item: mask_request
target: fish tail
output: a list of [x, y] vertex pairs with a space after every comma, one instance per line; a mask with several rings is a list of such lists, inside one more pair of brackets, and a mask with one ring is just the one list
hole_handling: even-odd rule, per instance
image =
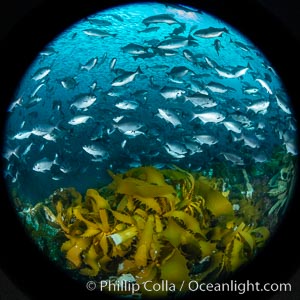
[[190, 122], [194, 120], [196, 117], [197, 119], [197, 114], [193, 113], [192, 115], [192, 119], [191, 117]]
[[139, 65], [136, 71], [138, 74], [144, 74], [140, 67]]
[[187, 38], [189, 41], [190, 42], [191, 41], [195, 41], [196, 40], [191, 34], [191, 32], [190, 32]]
[[224, 30], [224, 33], [225, 31], [228, 35], [229, 31], [227, 28], [222, 29]]

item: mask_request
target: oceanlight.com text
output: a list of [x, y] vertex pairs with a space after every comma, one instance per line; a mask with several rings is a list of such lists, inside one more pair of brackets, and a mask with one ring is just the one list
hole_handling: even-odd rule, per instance
[[269, 283], [251, 282], [248, 280], [245, 282], [239, 282], [235, 280], [231, 280], [230, 282], [216, 283], [201, 283], [192, 280], [188, 282], [183, 281], [175, 284], [167, 280], [163, 280], [159, 282], [152, 282], [151, 280], [141, 283], [126, 281], [116, 281], [104, 280], [99, 282], [93, 281], [87, 282], [86, 287], [90, 292], [95, 290], [109, 292], [121, 292], [132, 294], [141, 293], [142, 291], [151, 292], [168, 292], [183, 291], [183, 290], [191, 292], [235, 292], [239, 294], [244, 294], [250, 292], [292, 292], [292, 287], [290, 283]]
[[259, 282], [251, 282], [248, 280], [245, 282], [237, 282], [236, 280], [232, 280], [227, 283], [200, 283], [196, 281], [190, 281], [188, 284], [188, 290], [192, 292], [198, 291], [205, 292], [236, 292], [239, 294], [243, 294], [249, 292], [278, 292], [280, 291], [289, 292], [293, 289], [290, 283], [265, 283], [263, 284]]

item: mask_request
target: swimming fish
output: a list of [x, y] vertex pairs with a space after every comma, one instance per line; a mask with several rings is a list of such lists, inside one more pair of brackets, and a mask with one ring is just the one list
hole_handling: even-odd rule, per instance
[[218, 112], [214, 111], [210, 112], [198, 113], [196, 113], [193, 114], [193, 116], [192, 120], [196, 118], [198, 118], [204, 123], [209, 123], [209, 122], [213, 123], [217, 123], [222, 122], [225, 118], [226, 117], [222, 114]]
[[176, 99], [184, 94], [185, 94], [185, 90], [180, 88], [174, 87], [173, 87], [166, 86], [161, 89], [160, 93], [164, 98], [168, 100], [169, 99]]
[[276, 93], [275, 96], [275, 98], [279, 108], [284, 112], [287, 114], [292, 114], [292, 112], [288, 105], [287, 101], [283, 99], [283, 98], [280, 94]]
[[33, 74], [32, 79], [36, 81], [42, 80], [43, 79], [51, 72], [51, 68], [47, 67], [42, 67], [40, 68]]
[[139, 55], [144, 54], [148, 52], [148, 48], [144, 46], [139, 45], [134, 43], [131, 43], [121, 48], [124, 53], [126, 53], [134, 55]]
[[104, 148], [97, 144], [92, 144], [88, 145], [84, 145], [82, 148], [85, 152], [91, 155], [95, 158], [97, 158], [102, 157], [100, 158], [104, 159], [108, 158], [108, 153]]
[[203, 134], [201, 135], [197, 135], [193, 136], [193, 139], [197, 141], [201, 145], [206, 144], [210, 146], [215, 144], [218, 143], [218, 138], [217, 140], [214, 136], [210, 135]]
[[176, 127], [182, 124], [177, 115], [171, 111], [166, 109], [159, 108], [158, 111], [159, 112], [158, 115], [159, 117], [170, 123], [175, 127]]
[[219, 154], [222, 154], [225, 158], [226, 160], [230, 161], [235, 165], [244, 165], [244, 160], [239, 156], [235, 154], [226, 152], [222, 152]]
[[52, 166], [55, 164], [57, 164], [57, 159], [58, 155], [56, 153], [54, 160], [50, 160], [49, 158], [45, 157], [37, 161], [34, 165], [32, 169], [36, 172], [44, 173], [51, 170]]
[[238, 78], [245, 75], [247, 71], [251, 68], [249, 64], [248, 65], [247, 67], [237, 67], [231, 70], [230, 70], [220, 67], [219, 66], [214, 68], [218, 74], [220, 76], [226, 78]]
[[98, 57], [96, 57], [89, 59], [85, 64], [81, 65], [80, 66], [80, 70], [85, 70], [89, 71], [95, 67], [98, 61]]
[[60, 80], [60, 82], [63, 88], [68, 89], [66, 90], [71, 90], [75, 88], [77, 85], [78, 84], [75, 77], [68, 76], [70, 77], [66, 77]]
[[129, 121], [125, 122], [119, 123], [112, 125], [116, 128], [122, 133], [124, 133], [130, 131], [136, 131], [140, 129], [144, 125], [140, 122], [136, 121]]
[[266, 100], [261, 100], [259, 101], [258, 101], [248, 106], [247, 107], [248, 110], [251, 110], [256, 113], [261, 112], [267, 111], [266, 110], [269, 106], [270, 105], [270, 101]]
[[147, 26], [154, 23], [163, 23], [171, 25], [172, 24], [180, 24], [173, 16], [172, 14], [159, 14], [157, 15], [151, 16], [144, 19], [143, 19], [142, 23]]
[[127, 84], [133, 81], [138, 74], [144, 74], [139, 66], [134, 72], [126, 71], [122, 74], [115, 78], [111, 84], [113, 86], [122, 86]]
[[167, 142], [164, 147], [167, 152], [167, 153], [176, 158], [184, 158], [187, 153], [187, 150], [184, 145], [176, 142]]
[[87, 29], [83, 30], [84, 33], [89, 36], [93, 36], [102, 38], [109, 37], [115, 37], [118, 35], [116, 34], [110, 33], [107, 31], [102, 30], [93, 28], [89, 28], [91, 29]]
[[135, 110], [139, 107], [139, 103], [137, 101], [131, 100], [126, 100], [119, 102], [115, 104], [116, 107], [123, 110]]
[[93, 119], [93, 117], [86, 115], [79, 115], [77, 116], [76, 116], [69, 120], [68, 123], [69, 124], [74, 126], [86, 123], [89, 119]]
[[78, 109], [86, 109], [92, 105], [97, 99], [98, 98], [94, 95], [90, 94], [81, 94], [75, 97], [75, 101], [70, 105], [70, 108], [74, 107]]
[[225, 31], [225, 33], [229, 33], [228, 29], [224, 28], [221, 28], [209, 27], [207, 28], [198, 30], [193, 33], [194, 36], [204, 38], [213, 38], [221, 36]]

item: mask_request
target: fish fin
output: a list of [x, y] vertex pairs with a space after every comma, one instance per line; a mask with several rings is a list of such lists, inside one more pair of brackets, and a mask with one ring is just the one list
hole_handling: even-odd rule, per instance
[[190, 118], [190, 122], [193, 121], [196, 117], [197, 119], [197, 114], [193, 113], [193, 115], [191, 119]]
[[136, 71], [138, 74], [144, 74], [141, 69], [139, 65]]
[[58, 155], [56, 152], [54, 159], [53, 164], [58, 165], [59, 164], [58, 161]]

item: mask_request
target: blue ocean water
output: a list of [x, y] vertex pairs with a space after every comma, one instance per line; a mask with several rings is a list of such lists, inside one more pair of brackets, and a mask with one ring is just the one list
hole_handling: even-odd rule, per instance
[[90, 16], [67, 29], [58, 36], [38, 55], [22, 79], [8, 112], [4, 157], [6, 164], [5, 176], [10, 187], [15, 188], [25, 197], [34, 203], [49, 196], [56, 188], [73, 186], [82, 192], [91, 187], [107, 184], [110, 180], [107, 170], [118, 173], [140, 165], [151, 165], [162, 168], [174, 165], [193, 171], [213, 169], [215, 163], [222, 163], [229, 168], [245, 168], [271, 161], [279, 152], [293, 156], [297, 155], [296, 138], [296, 123], [288, 96], [275, 69], [255, 45], [238, 31], [222, 21], [204, 12], [184, 6], [170, 6], [158, 3], [137, 3], [132, 5], [115, 7]]

